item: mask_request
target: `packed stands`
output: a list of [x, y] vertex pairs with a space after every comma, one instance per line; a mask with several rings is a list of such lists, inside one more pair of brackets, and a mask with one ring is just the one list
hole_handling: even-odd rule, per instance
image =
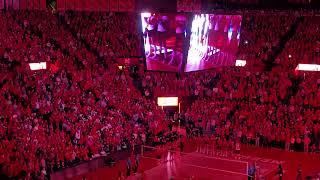
[[[319, 93], [314, 93], [314, 91], [319, 92], [319, 84], [308, 84], [309, 92], [306, 92], [306, 84], [302, 83], [297, 94], [291, 93], [291, 83], [284, 74], [278, 76], [279, 73], [272, 74], [254, 73], [251, 75], [244, 73], [240, 73], [232, 80], [229, 75], [230, 81], [221, 81], [222, 86], [217, 86], [217, 93], [213, 93], [210, 97], [202, 98], [198, 99], [186, 113], [192, 121], [196, 122], [196, 126], [208, 131], [212, 131], [219, 137], [235, 140], [239, 138], [246, 142], [258, 139], [260, 145], [278, 147], [302, 151], [308, 151], [313, 148], [314, 151], [319, 148], [319, 130], [320, 124], [318, 123], [319, 115]], [[228, 73], [234, 76], [236, 72]], [[313, 82], [314, 78], [310, 78]], [[303, 146], [307, 143], [307, 147]]]
[[[320, 115], [319, 76], [318, 72], [301, 73], [294, 70], [298, 63], [317, 63], [315, 56], [317, 49], [316, 37], [317, 29], [317, 17], [275, 14], [266, 14], [251, 16], [245, 13], [242, 29], [242, 43], [239, 50], [239, 59], [246, 59], [249, 65], [243, 68], [234, 67], [182, 74], [158, 72], [148, 72], [141, 74], [142, 79], [141, 86], [147, 93], [156, 96], [173, 95], [183, 97], [195, 98], [196, 100], [186, 113], [185, 120], [206, 131], [211, 131], [218, 136], [237, 139], [237, 133], [243, 139], [259, 139], [259, 144], [266, 146], [274, 146], [289, 150], [308, 151], [314, 151], [319, 150], [319, 142], [320, 136], [318, 119]], [[277, 64], [269, 71], [261, 71], [265, 61], [273, 55]], [[274, 51], [282, 52], [278, 55]], [[297, 24], [297, 30], [293, 27]], [[309, 35], [313, 37], [308, 39]]]
[[[0, 23], [4, 25], [0, 30], [0, 57], [1, 61], [0, 82], [0, 106], [2, 110], [0, 118], [0, 155], [1, 172], [11, 177], [21, 176], [36, 177], [43, 177], [51, 172], [70, 166], [75, 162], [87, 160], [97, 155], [120, 150], [126, 147], [145, 142], [152, 144], [158, 134], [167, 131], [168, 123], [165, 119], [165, 112], [155, 104], [154, 98], [160, 96], [178, 96], [195, 100], [184, 113], [186, 122], [229, 141], [239, 139], [244, 143], [251, 142], [259, 138], [259, 144], [301, 151], [317, 151], [320, 143], [320, 81], [319, 74], [311, 73], [300, 74], [293, 70], [299, 62], [319, 63], [317, 37], [317, 17], [303, 17], [303, 21], [297, 21], [297, 15], [259, 14], [244, 14], [242, 26], [242, 39], [239, 51], [239, 58], [248, 60], [248, 67], [229, 67], [184, 74], [157, 72], [145, 72], [141, 66], [134, 79], [129, 68], [119, 70], [115, 59], [121, 57], [141, 56], [141, 39], [136, 15], [128, 13], [90, 13], [70, 12], [54, 14], [50, 12], [18, 11], [10, 11], [0, 13]], [[31, 62], [38, 62], [45, 61], [50, 65], [47, 70], [33, 72], [26, 67]], [[257, 66], [264, 66], [263, 60], [273, 57], [278, 65], [269, 71], [261, 71]], [[296, 22], [298, 27], [291, 36], [287, 36]], [[281, 49], [279, 56], [274, 51]]]
[[[296, 67], [298, 63], [313, 64], [320, 64], [319, 53], [320, 49], [319, 40], [318, 42], [319, 36], [319, 16], [306, 16], [300, 24], [297, 29], [295, 34], [287, 43], [280, 57], [280, 64], [288, 67], [292, 69]], [[297, 48], [300, 51], [296, 51]]]
[[269, 57], [279, 44], [281, 39], [290, 29], [296, 19], [294, 15], [283, 14], [271, 13], [262, 13], [257, 16], [255, 14], [247, 13], [243, 16], [241, 35], [241, 39], [238, 58], [241, 59], [246, 59], [248, 63], [252, 65], [261, 63], [261, 60], [265, 60]]
[[[152, 101], [143, 98], [133, 85], [128, 70], [119, 70], [117, 66], [110, 61], [104, 67], [93, 52], [64, 26], [55, 15], [47, 12], [32, 12], [20, 11], [18, 12], [2, 12], [0, 18], [5, 28], [1, 28], [1, 56], [4, 61], [11, 66], [15, 65], [7, 75], [1, 77], [1, 114], [1, 158], [2, 172], [11, 177], [21, 176], [25, 175], [32, 178], [42, 177], [51, 172], [83, 160], [87, 160], [98, 154], [120, 150], [142, 140], [148, 140], [166, 128], [163, 111]], [[38, 62], [40, 58], [51, 64], [50, 69], [34, 72], [29, 70], [27, 64], [31, 62]], [[129, 54], [129, 48], [122, 51]], [[114, 16], [114, 21], [121, 20]], [[119, 36], [126, 36], [120, 32]], [[137, 135], [132, 138], [133, 134]]]
[[83, 13], [71, 12], [65, 14], [65, 20], [67, 24], [74, 33], [76, 33], [78, 39], [86, 41], [90, 47], [98, 53], [100, 57], [124, 57], [141, 56], [142, 51], [140, 46], [141, 42], [140, 35], [138, 27], [138, 18], [137, 14], [131, 13], [88, 13]]

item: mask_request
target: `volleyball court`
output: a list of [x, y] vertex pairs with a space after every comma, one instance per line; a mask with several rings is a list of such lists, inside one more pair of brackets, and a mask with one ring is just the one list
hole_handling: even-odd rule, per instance
[[[210, 153], [209, 148], [201, 148], [197, 149], [197, 151], [189, 153], [184, 153], [177, 151], [173, 148], [157, 147], [143, 146], [141, 150], [142, 163], [147, 162], [152, 165], [148, 169], [146, 164], [144, 164], [145, 169], [143, 173], [137, 175], [134, 179], [150, 179], [154, 180], [161, 179], [204, 179], [202, 180], [211, 179], [227, 180], [231, 179], [236, 180], [248, 179], [248, 174], [247, 174], [250, 163], [255, 163], [249, 158], [242, 158], [243, 160], [238, 160], [241, 159], [240, 155], [238, 156], [222, 157], [217, 155], [217, 153]], [[269, 173], [273, 171], [277, 167], [274, 163], [271, 167], [271, 165], [263, 164], [258, 165], [271, 171], [263, 171]]]

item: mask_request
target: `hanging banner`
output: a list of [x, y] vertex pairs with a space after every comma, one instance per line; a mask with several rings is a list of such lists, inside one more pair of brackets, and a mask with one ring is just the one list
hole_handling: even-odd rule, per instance
[[[136, 8], [136, 0], [57, 0], [57, 9], [60, 10], [66, 10], [87, 11], [100, 11], [107, 12], [105, 11], [124, 12], [135, 12]], [[34, 2], [33, 2], [32, 6], [42, 7], [43, 5], [38, 4], [33, 6]], [[27, 1], [34, 1], [32, 0], [24, 0]], [[38, 0], [33, 0], [36, 1], [40, 1]]]

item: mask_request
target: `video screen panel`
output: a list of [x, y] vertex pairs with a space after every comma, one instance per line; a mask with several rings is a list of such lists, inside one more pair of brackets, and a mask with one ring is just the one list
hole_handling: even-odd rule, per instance
[[158, 106], [178, 106], [178, 97], [158, 97], [157, 102]]
[[240, 40], [240, 35], [242, 16], [240, 15], [226, 15], [204, 14], [196, 14], [193, 18], [191, 28], [191, 34], [186, 67], [185, 66], [185, 71], [188, 72], [201, 70], [224, 66], [235, 66], [236, 56]]
[[144, 43], [144, 47], [146, 59], [146, 64], [147, 70], [160, 71], [164, 71], [179, 72], [184, 70], [186, 57], [185, 56], [185, 52], [187, 51], [188, 35], [189, 19], [189, 15], [184, 13], [141, 13], [141, 18]]

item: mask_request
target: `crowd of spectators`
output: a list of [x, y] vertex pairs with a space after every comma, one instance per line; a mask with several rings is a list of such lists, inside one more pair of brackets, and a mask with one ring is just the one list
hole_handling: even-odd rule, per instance
[[185, 75], [181, 75], [158, 72], [149, 72], [145, 73], [145, 77], [142, 81], [142, 86], [149, 91], [153, 91], [154, 96], [176, 95], [181, 97], [197, 99], [186, 113], [186, 120], [193, 122], [193, 126], [201, 129], [201, 132], [205, 131], [209, 131], [221, 137], [229, 137], [245, 139], [250, 139], [245, 142], [256, 142], [252, 140], [260, 138], [259, 144], [266, 146], [272, 146], [294, 150], [305, 151], [315, 151], [319, 149], [320, 131], [320, 125], [319, 121], [320, 115], [320, 81], [318, 73], [312, 73], [296, 74], [295, 71], [276, 68], [269, 72], [262, 72], [250, 70], [246, 68], [232, 67], [219, 70], [221, 71], [196, 72]]
[[143, 89], [145, 96], [169, 96], [167, 95], [176, 96], [189, 96], [198, 94], [198, 88], [202, 88], [202, 85], [213, 79], [208, 79], [205, 77], [213, 78], [216, 73], [214, 72], [203, 73], [195, 72], [188, 74], [180, 74], [161, 72], [145, 72], [139, 76], [142, 77], [141, 84], [141, 88]]
[[[288, 68], [295, 69], [298, 63], [315, 64], [320, 64], [320, 49], [319, 34], [320, 30], [319, 27], [320, 23], [319, 22], [320, 18], [317, 16], [306, 16], [298, 26], [296, 32], [292, 38], [288, 41], [284, 49], [279, 57], [279, 64]], [[299, 49], [299, 51], [296, 50]]]
[[303, 101], [301, 104], [287, 104], [270, 102], [268, 103], [254, 102], [249, 102], [241, 100], [231, 99], [215, 99], [214, 101], [211, 99], [205, 99], [197, 100], [186, 114], [187, 120], [188, 118], [196, 123], [196, 127], [202, 127], [202, 129], [209, 131], [222, 138], [231, 139], [235, 141], [239, 138], [244, 142], [255, 142], [254, 140], [259, 139], [259, 145], [278, 147], [289, 150], [310, 151], [308, 150], [316, 151], [319, 147], [320, 132], [319, 129], [320, 125], [318, 121], [320, 112], [318, 108], [303, 105]]
[[314, 151], [319, 150], [320, 128], [319, 117], [320, 119], [320, 81], [318, 73], [295, 74], [292, 70], [285, 71], [276, 67], [272, 72], [260, 72], [248, 71], [248, 69], [234, 67], [232, 68], [226, 68], [218, 74], [219, 79], [211, 90], [204, 87], [204, 91], [198, 97], [186, 114], [188, 121], [190, 119], [196, 123], [196, 127], [200, 127], [205, 130], [210, 131], [221, 137], [228, 137], [232, 136], [235, 141], [237, 138], [254, 139], [259, 139], [261, 144], [268, 146], [274, 146], [293, 150], [306, 151]]
[[[241, 44], [239, 48], [239, 59], [247, 59], [247, 67], [232, 67], [182, 74], [159, 72], [146, 72], [141, 74], [141, 85], [146, 95], [155, 97], [168, 95], [196, 99], [185, 115], [188, 122], [192, 121], [192, 126], [200, 128], [201, 132], [206, 131], [211, 131], [222, 137], [231, 137], [246, 139], [259, 139], [259, 144], [270, 145], [293, 150], [308, 151], [319, 150], [320, 129], [320, 78], [317, 72], [302, 73], [294, 70], [298, 62], [317, 63], [316, 53], [318, 49], [317, 40], [317, 17], [311, 16], [300, 16], [293, 13], [289, 16], [281, 14], [269, 14], [253, 15], [245, 14], [243, 18], [241, 37]], [[287, 33], [291, 31], [298, 21], [297, 29], [288, 41], [281, 53], [276, 60], [277, 65], [270, 71], [260, 71], [264, 65], [261, 61], [269, 58], [280, 45], [281, 38], [288, 37]], [[302, 18], [301, 22], [297, 19]]]
[[[162, 109], [157, 107], [154, 102], [143, 97], [133, 85], [132, 80], [127, 69], [119, 70], [116, 64], [109, 62], [103, 64], [92, 50], [96, 48], [90, 43], [95, 48], [88, 48], [86, 44], [75, 37], [57, 16], [48, 12], [35, 12], [19, 11], [17, 12], [1, 12], [0, 21], [4, 25], [1, 29], [0, 44], [0, 56], [4, 63], [4, 68], [11, 67], [10, 71], [6, 74], [1, 72], [0, 93], [1, 104], [0, 131], [0, 155], [1, 172], [11, 177], [22, 176], [29, 178], [44, 177], [51, 172], [69, 166], [74, 162], [78, 162], [89, 159], [95, 156], [119, 150], [137, 143], [142, 143], [146, 141], [153, 141], [153, 137], [167, 128]], [[114, 23], [103, 23], [105, 29], [121, 29], [121, 23], [125, 23], [120, 15], [109, 15], [108, 19]], [[48, 69], [39, 71], [30, 71], [28, 64], [29, 62], [47, 61]], [[109, 50], [112, 54], [103, 54], [109, 57], [121, 48], [119, 39], [115, 41], [110, 40], [109, 46], [120, 48]], [[130, 36], [135, 37], [135, 33], [131, 34], [127, 28], [126, 32], [118, 31], [118, 37]], [[89, 40], [95, 29], [91, 30], [93, 32], [80, 34], [83, 38]], [[126, 56], [132, 52], [129, 47], [119, 52]], [[107, 57], [102, 59], [107, 61]]]
[[[318, 50], [316, 39], [318, 30], [316, 17], [304, 17], [296, 32], [288, 42], [279, 58], [284, 65], [268, 71], [259, 71], [253, 66], [258, 64], [262, 65], [261, 60], [269, 57], [296, 20], [297, 16], [244, 14], [243, 18], [239, 58], [247, 60], [248, 67], [228, 67], [205, 71], [182, 74], [159, 72], [145, 72], [141, 67], [136, 79], [133, 79], [129, 68], [119, 69], [115, 60], [120, 57], [142, 56], [140, 36], [138, 25], [137, 16], [129, 13], [99, 13], [67, 12], [56, 14], [47, 12], [15, 11], [11, 12], [0, 12], [0, 23], [4, 25], [0, 30], [0, 102], [1, 113], [0, 120], [0, 172], [12, 177], [17, 176], [40, 177], [79, 161], [88, 160], [96, 155], [119, 150], [137, 143], [162, 142], [161, 138], [157, 138], [156, 134], [166, 134], [168, 126], [163, 110], [156, 105], [154, 98], [158, 96], [178, 96], [195, 100], [183, 116], [194, 125], [226, 139], [239, 138], [244, 142], [259, 138], [262, 145], [272, 145], [289, 149], [309, 151], [319, 149], [320, 139], [320, 75], [313, 73], [300, 74], [293, 71], [292, 64], [302, 60], [317, 62], [316, 54]], [[38, 71], [29, 71], [28, 62], [47, 61], [49, 69]], [[293, 60], [282, 60], [290, 54]], [[138, 86], [133, 82], [140, 81]]]
[[290, 29], [297, 17], [293, 13], [288, 15], [289, 14], [267, 13], [262, 13], [259, 15], [247, 13], [243, 17], [242, 21], [241, 40], [239, 48], [238, 58], [247, 60], [248, 64], [251, 65], [260, 64], [262, 60], [266, 60], [279, 45], [281, 39]]
[[142, 55], [141, 44], [141, 34], [139, 31], [138, 14], [134, 13], [98, 13], [90, 12], [92, 13], [74, 12], [68, 12], [63, 14], [66, 22], [70, 27], [77, 35], [78, 39], [85, 40], [99, 55], [99, 57], [109, 58], [112, 57], [133, 57]]
[[[262, 60], [267, 60], [279, 45], [281, 38], [286, 35], [297, 18], [294, 13], [290, 13], [291, 15], [278, 14], [272, 13], [263, 13], [259, 14], [245, 13], [242, 18], [241, 39], [238, 54], [238, 59], [243, 59], [247, 61], [247, 66], [253, 67], [254, 66], [258, 66], [262, 67]], [[144, 92], [149, 96], [151, 95], [156, 96], [170, 95], [183, 96], [196, 96], [200, 95], [204, 92], [210, 94], [213, 88], [220, 76], [219, 71], [224, 71], [228, 73], [227, 71], [219, 69], [214, 71], [194, 72], [186, 74], [178, 74], [162, 72], [151, 72], [141, 73], [141, 86]]]

